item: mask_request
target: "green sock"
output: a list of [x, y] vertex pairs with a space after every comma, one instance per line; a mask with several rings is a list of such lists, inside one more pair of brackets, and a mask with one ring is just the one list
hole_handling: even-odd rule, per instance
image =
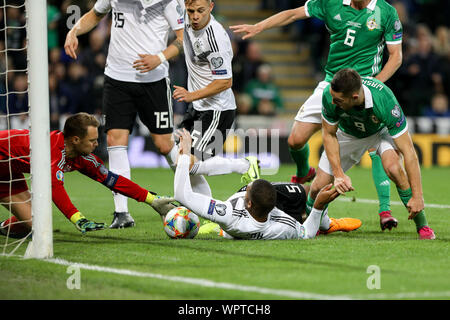
[[297, 168], [297, 172], [296, 173], [297, 177], [303, 177], [307, 175], [310, 169], [309, 162], [309, 145], [305, 144], [302, 148], [298, 149], [293, 149], [289, 147], [289, 151], [291, 155], [292, 158], [296, 164]]
[[[417, 214], [415, 218], [413, 219], [416, 225], [416, 228], [419, 229], [423, 227], [428, 225], [424, 210], [421, 211], [421, 212]], [[412, 196], [412, 192], [411, 188], [404, 190], [397, 188], [398, 193], [400, 197], [400, 198], [404, 204], [406, 206], [408, 202], [411, 198]]]
[[[309, 215], [312, 210], [315, 201], [316, 200], [311, 198], [310, 194], [309, 193], [307, 198], [305, 210], [307, 216], [309, 216]], [[328, 204], [327, 204], [324, 206], [323, 213], [325, 210], [328, 206]]]
[[390, 181], [387, 175], [384, 170], [381, 160], [380, 156], [374, 151], [369, 153], [372, 160], [372, 175], [378, 196], [379, 202], [379, 212], [390, 211]]

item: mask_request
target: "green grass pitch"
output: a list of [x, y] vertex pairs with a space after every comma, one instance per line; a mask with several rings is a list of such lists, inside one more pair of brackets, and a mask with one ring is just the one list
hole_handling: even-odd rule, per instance
[[[419, 241], [413, 222], [407, 220], [407, 210], [399, 202], [394, 183], [390, 184], [393, 215], [399, 220], [398, 229], [381, 232], [377, 213], [378, 205], [364, 200], [377, 200], [370, 170], [356, 167], [348, 171], [356, 191], [345, 198], [356, 201], [336, 200], [329, 208], [330, 217], [353, 217], [361, 219], [363, 224], [359, 230], [349, 233], [337, 233], [303, 241], [232, 241], [213, 236], [199, 236], [191, 240], [171, 240], [163, 233], [160, 217], [148, 206], [130, 199], [129, 206], [137, 227], [121, 230], [104, 230], [81, 235], [68, 220], [55, 208], [53, 213], [54, 237], [54, 257], [53, 261], [25, 260], [17, 256], [24, 254], [26, 243], [11, 257], [0, 256], [0, 299], [162, 299], [166, 300], [209, 299], [347, 299], [449, 299], [450, 198], [449, 191], [450, 168], [421, 169], [425, 202], [427, 218], [437, 237], [436, 241]], [[110, 190], [77, 173], [66, 175], [66, 188], [74, 203], [89, 219], [109, 224], [112, 220], [113, 204]], [[173, 173], [167, 169], [133, 169], [132, 174], [134, 181], [160, 194], [173, 194]], [[208, 178], [215, 198], [226, 199], [241, 186], [239, 176], [235, 174]], [[79, 273], [80, 289], [68, 289], [67, 282], [72, 273], [67, 272], [70, 263], [82, 263]], [[286, 181], [294, 170], [293, 166], [282, 166], [277, 175], [263, 177], [272, 181]], [[0, 214], [2, 220], [10, 216], [3, 208]], [[369, 289], [367, 283], [378, 284], [380, 289]], [[379, 273], [370, 273], [371, 268], [378, 268]]]

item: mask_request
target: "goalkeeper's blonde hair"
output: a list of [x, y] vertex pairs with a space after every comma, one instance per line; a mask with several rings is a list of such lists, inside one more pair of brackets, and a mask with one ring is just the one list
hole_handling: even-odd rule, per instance
[[92, 115], [87, 113], [81, 112], [68, 117], [64, 126], [63, 133], [65, 139], [76, 136], [82, 139], [87, 135], [87, 127], [92, 126], [98, 128], [100, 124], [98, 120]]

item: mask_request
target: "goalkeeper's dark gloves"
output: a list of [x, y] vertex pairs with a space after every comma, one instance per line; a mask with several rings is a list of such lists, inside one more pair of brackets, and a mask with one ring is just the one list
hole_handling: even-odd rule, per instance
[[79, 212], [76, 212], [71, 218], [71, 220], [74, 224], [76, 228], [84, 234], [89, 231], [93, 231], [105, 229], [105, 224], [103, 223], [98, 223], [91, 221], [87, 219]]

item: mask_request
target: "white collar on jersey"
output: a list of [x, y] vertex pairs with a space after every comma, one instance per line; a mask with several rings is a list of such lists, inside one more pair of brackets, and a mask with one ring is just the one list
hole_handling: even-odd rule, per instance
[[[377, 0], [373, 0], [367, 5], [366, 9], [367, 8], [373, 11], [375, 10], [375, 5], [376, 7]], [[343, 0], [343, 4], [345, 5], [349, 5], [351, 4], [351, 0]]]
[[373, 100], [371, 91], [363, 84], [363, 88], [365, 97], [365, 109], [373, 108]]

